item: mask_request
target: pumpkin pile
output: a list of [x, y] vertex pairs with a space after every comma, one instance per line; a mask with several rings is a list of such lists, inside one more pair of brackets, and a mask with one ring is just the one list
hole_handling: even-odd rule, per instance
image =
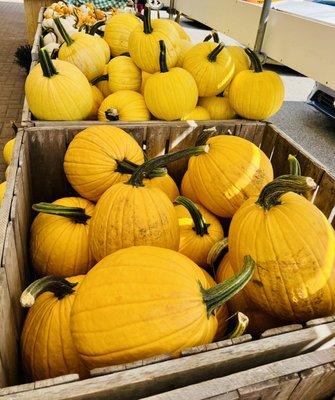
[[[124, 130], [110, 125], [97, 125], [79, 132], [70, 143], [64, 157], [64, 172], [77, 196], [58, 199], [51, 203], [35, 203], [32, 208], [38, 213], [31, 226], [30, 257], [37, 279], [21, 295], [22, 306], [30, 307], [21, 338], [22, 357], [25, 370], [32, 379], [38, 380], [76, 372], [83, 378], [88, 376], [91, 369], [115, 364], [131, 362], [165, 353], [178, 356], [183, 349], [221, 339], [229, 335], [228, 319], [236, 314], [240, 323], [235, 332], [243, 330], [249, 320], [249, 332], [256, 336], [267, 329], [290, 322], [300, 322], [330, 314], [335, 311], [335, 233], [328, 220], [304, 195], [316, 188], [313, 180], [300, 174], [298, 160], [290, 157], [291, 173], [274, 179], [271, 162], [259, 147], [244, 138], [228, 135], [207, 137], [200, 135], [196, 146], [148, 160], [138, 142]], [[167, 170], [170, 163], [189, 156], [188, 166], [182, 178], [181, 192]], [[215, 261], [220, 264], [215, 274]]]
[[80, 11], [72, 22], [60, 12], [68, 12], [68, 6], [58, 6], [49, 13], [40, 44], [40, 64], [36, 65], [27, 77], [25, 89], [29, 107], [36, 119], [50, 120], [146, 121], [153, 119], [169, 121], [180, 120], [200, 120], [231, 119], [237, 116], [248, 119], [261, 120], [269, 118], [280, 109], [284, 98], [284, 87], [279, 75], [271, 71], [263, 71], [259, 58], [252, 50], [236, 46], [226, 46], [220, 41], [217, 32], [212, 32], [202, 43], [192, 44], [188, 35], [176, 21], [164, 19], [151, 20], [150, 7], [145, 7], [143, 22], [132, 13], [118, 12], [108, 16], [102, 13], [95, 22], [78, 22]]

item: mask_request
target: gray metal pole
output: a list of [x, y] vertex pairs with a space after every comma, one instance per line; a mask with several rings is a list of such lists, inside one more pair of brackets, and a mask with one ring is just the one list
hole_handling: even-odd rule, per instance
[[256, 53], [260, 53], [262, 48], [265, 33], [268, 19], [271, 6], [271, 0], [264, 0], [262, 11], [260, 18], [257, 35], [255, 41], [254, 50]]
[[173, 11], [171, 10], [174, 10], [175, 4], [175, 0], [170, 0], [169, 11], [169, 19], [173, 19], [174, 15], [173, 16]]

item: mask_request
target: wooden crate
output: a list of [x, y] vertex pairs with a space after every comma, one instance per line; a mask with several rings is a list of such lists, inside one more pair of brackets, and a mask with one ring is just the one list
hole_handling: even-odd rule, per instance
[[[43, 19], [43, 12], [45, 8], [54, 2], [51, 0], [24, 0], [24, 4], [26, 20], [27, 40], [29, 44], [34, 44], [35, 42], [37, 32], [41, 26], [40, 26]], [[43, 9], [42, 14], [40, 13]]]
[[[177, 359], [164, 355], [133, 363], [102, 368], [91, 371], [91, 378], [80, 382], [76, 374], [35, 382], [17, 385], [23, 381], [20, 369], [18, 345], [24, 314], [19, 304], [20, 293], [30, 279], [28, 251], [27, 247], [30, 223], [32, 218], [31, 206], [34, 202], [54, 200], [72, 193], [63, 170], [63, 159], [67, 146], [74, 136], [87, 125], [83, 124], [60, 127], [31, 127], [19, 133], [14, 158], [17, 168], [12, 172], [13, 188], [6, 193], [5, 202], [9, 208], [7, 219], [1, 226], [4, 231], [2, 262], [0, 270], [0, 304], [2, 312], [0, 330], [0, 388], [0, 397], [11, 399], [109, 399], [137, 399], [172, 391], [171, 396], [175, 395], [174, 390], [197, 384], [206, 385], [208, 380], [216, 378], [211, 384], [222, 379], [230, 383], [229, 376], [247, 371], [249, 379], [237, 381], [236, 387], [230, 386], [231, 397], [221, 397], [220, 393], [217, 398], [259, 398], [246, 395], [254, 390], [277, 391], [283, 399], [288, 390], [284, 382], [294, 380], [291, 384], [304, 395], [312, 379], [316, 381], [325, 374], [330, 377], [335, 359], [334, 351], [330, 350], [335, 333], [335, 316], [310, 321], [303, 325], [295, 324], [269, 330], [263, 333], [261, 339], [254, 339], [249, 335], [184, 350], [181, 357]], [[231, 133], [252, 141], [263, 149], [272, 160], [276, 176], [288, 172], [288, 154], [296, 155], [301, 164], [303, 174], [313, 177], [319, 186], [313, 200], [332, 222], [335, 200], [335, 178], [283, 133], [268, 123], [237, 121], [212, 121], [197, 124], [184, 122], [136, 124], [119, 124], [122, 128], [131, 133], [151, 157], [178, 150], [194, 144], [203, 129], [215, 126], [219, 134]], [[268, 374], [258, 372], [262, 365], [286, 359], [292, 357], [303, 357], [298, 360], [313, 360], [314, 364], [306, 362], [299, 370], [283, 369], [280, 376], [271, 375], [271, 367]], [[169, 172], [175, 177], [180, 177], [186, 166], [185, 161], [172, 164]], [[326, 348], [327, 357], [321, 358], [319, 348]], [[194, 398], [186, 392], [183, 396], [170, 398]], [[335, 391], [335, 381], [329, 387], [329, 392]], [[259, 386], [243, 388], [252, 383]], [[303, 384], [303, 377], [310, 379]]]

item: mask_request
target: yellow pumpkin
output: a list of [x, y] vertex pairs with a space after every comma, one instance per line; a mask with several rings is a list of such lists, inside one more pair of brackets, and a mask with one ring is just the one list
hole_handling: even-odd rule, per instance
[[101, 121], [145, 121], [150, 120], [150, 113], [147, 107], [143, 96], [139, 93], [134, 91], [128, 90], [120, 90], [105, 98], [101, 104], [98, 113], [98, 119]]
[[59, 47], [58, 58], [61, 60], [69, 62], [77, 66], [90, 81], [102, 75], [105, 67], [106, 61], [105, 47], [99, 41], [103, 41], [101, 38], [81, 32], [75, 33], [70, 36], [64, 28], [59, 18], [55, 18], [54, 21], [64, 41], [64, 43]]
[[150, 74], [144, 71], [142, 71], [142, 75], [141, 86], [140, 92], [144, 97], [144, 91], [145, 85], [148, 79], [152, 74]]
[[245, 139], [236, 136], [224, 135], [220, 135], [208, 139], [208, 152], [190, 158], [188, 165], [188, 173], [189, 185], [195, 193], [201, 204], [213, 213], [219, 216], [230, 218], [249, 197], [258, 195], [264, 186], [273, 179], [273, 172], [271, 162], [263, 152], [254, 144]]
[[144, 21], [143, 25], [136, 27], [131, 33], [129, 39], [129, 52], [132, 59], [139, 68], [151, 74], [160, 71], [160, 65], [159, 60], [160, 52], [158, 42], [162, 40], [165, 42], [166, 48], [166, 55], [168, 69], [176, 65], [180, 49], [180, 40], [179, 35], [174, 26], [173, 26], [166, 20], [157, 19], [151, 22], [150, 9], [146, 5], [144, 13]]
[[[232, 266], [235, 273], [243, 253], [247, 252], [254, 257], [257, 264], [254, 279], [245, 294], [260, 308], [274, 316], [290, 322], [300, 322], [333, 314], [335, 310], [335, 233], [329, 222], [320, 210], [304, 197], [298, 194], [316, 187], [315, 182], [310, 178], [288, 175], [276, 179], [264, 187], [259, 197], [252, 198], [243, 204], [234, 217], [230, 226], [229, 235], [229, 248]], [[257, 240], [250, 240], [250, 231]]]
[[248, 70], [239, 72], [233, 80], [229, 88], [229, 100], [232, 107], [238, 115], [244, 118], [256, 120], [261, 120], [269, 118], [277, 112], [282, 106], [284, 99], [284, 85], [279, 75], [272, 71], [263, 71], [260, 61], [255, 53], [248, 49], [248, 54], [251, 58], [254, 70]]
[[199, 98], [198, 104], [206, 109], [210, 115], [211, 120], [226, 120], [234, 118], [236, 114], [229, 102], [228, 98], [222, 95], [206, 97]]
[[89, 369], [139, 360], [161, 354], [170, 354], [178, 356], [184, 348], [210, 343], [216, 334], [218, 323], [213, 311], [223, 304], [247, 283], [253, 273], [253, 262], [249, 260], [242, 274], [227, 285], [210, 287], [208, 280], [202, 270], [186, 257], [172, 250], [148, 246], [136, 246], [120, 250], [104, 258], [88, 273], [78, 290], [71, 314], [71, 331], [76, 348], [83, 362]]
[[227, 46], [227, 50], [228, 50], [234, 62], [235, 68], [234, 76], [235, 76], [240, 72], [245, 70], [249, 70], [251, 65], [250, 59], [247, 55], [243, 47], [237, 46]]
[[108, 65], [105, 65], [103, 73], [103, 76], [106, 76], [105, 79], [99, 80], [98, 78], [96, 83], [94, 83], [94, 79], [91, 83], [97, 86], [97, 87], [101, 92], [102, 93], [104, 98], [105, 98], [112, 93], [109, 87], [107, 71]]
[[130, 13], [118, 13], [110, 18], [107, 23], [105, 29], [104, 35], [104, 39], [108, 44], [110, 48], [112, 57], [115, 57], [127, 52], [128, 52], [128, 42], [130, 34], [135, 27], [141, 26], [140, 20]]
[[[254, 305], [246, 296], [243, 290], [228, 301], [227, 305], [230, 315], [234, 314], [238, 312], [243, 312], [249, 319], [249, 324], [247, 330], [252, 336], [257, 337], [261, 335], [265, 331], [285, 324], [281, 320], [277, 320]], [[216, 282], [220, 283], [234, 276], [234, 272], [231, 266], [229, 258], [229, 254], [226, 254], [220, 263], [216, 275]]]
[[214, 96], [224, 91], [233, 77], [235, 67], [232, 57], [222, 42], [218, 44], [210, 42], [203, 42], [192, 47], [185, 55], [183, 64], [183, 68], [187, 70], [192, 75], [196, 82], [198, 87], [199, 96], [203, 97]]
[[9, 165], [11, 162], [12, 157], [15, 143], [15, 137], [7, 142], [6, 143], [3, 149], [3, 158], [6, 164]]
[[186, 197], [190, 199], [194, 202], [200, 205], [201, 203], [199, 199], [196, 194], [196, 193], [191, 184], [191, 180], [190, 182], [188, 171], [186, 171], [183, 177], [181, 184], [181, 194]]
[[182, 117], [181, 120], [210, 120], [211, 118], [209, 113], [206, 109], [206, 108], [200, 106], [196, 106], [194, 109]]
[[6, 181], [5, 181], [1, 183], [0, 186], [0, 207], [2, 204], [3, 200], [6, 190]]
[[201, 206], [194, 203], [185, 197], [179, 196], [175, 201], [176, 204], [175, 209], [178, 219], [180, 230], [180, 235], [179, 252], [190, 258], [193, 261], [199, 266], [203, 268], [208, 267], [207, 258], [209, 252], [213, 245], [224, 237], [224, 233], [220, 222], [217, 217], [205, 209]]
[[141, 164], [145, 161], [142, 149], [134, 139], [122, 129], [112, 126], [97, 125], [89, 127], [77, 134], [70, 144], [65, 154], [64, 163], [64, 169], [67, 179], [75, 190], [82, 196], [92, 201], [97, 201], [103, 193], [113, 185], [120, 182], [127, 181], [131, 175], [124, 174], [122, 169], [125, 159], [137, 164]]
[[115, 92], [119, 90], [128, 90], [139, 91], [141, 87], [141, 83], [142, 77], [141, 71], [132, 60], [130, 57], [124, 56], [118, 56], [110, 61], [107, 68], [109, 79], [108, 81], [111, 92]]
[[196, 84], [192, 76], [182, 68], [176, 67], [169, 70], [166, 63], [166, 50], [164, 42], [160, 40], [160, 71], [149, 77], [145, 85], [144, 94], [145, 101], [150, 112], [158, 119], [170, 121], [180, 119], [195, 108], [198, 98], [198, 93]]
[[88, 116], [92, 108], [93, 101], [92, 90], [90, 85], [87, 79], [77, 67], [65, 61], [57, 60], [52, 61], [48, 53], [45, 49], [41, 49], [39, 53], [40, 57], [40, 63], [33, 68], [26, 79], [25, 86], [25, 93], [30, 110], [35, 117], [40, 120], [83, 120]]
[[70, 315], [76, 292], [84, 276], [77, 276], [65, 279], [54, 277], [46, 277], [36, 281], [29, 286], [23, 293], [21, 297], [21, 304], [25, 307], [30, 307], [27, 317], [25, 321], [21, 337], [21, 347], [23, 366], [25, 371], [31, 380], [35, 381], [53, 378], [58, 376], [76, 373], [82, 378], [88, 377], [89, 373], [82, 363], [73, 343], [70, 330]]
[[193, 46], [193, 45], [190, 41], [181, 39], [180, 42], [180, 50], [176, 66], [179, 67], [183, 67], [183, 64], [185, 56], [188, 50], [190, 50]]
[[91, 86], [93, 98], [93, 105], [90, 113], [86, 119], [89, 120], [97, 120], [98, 111], [101, 104], [104, 99], [103, 95], [99, 89], [94, 85], [92, 86]]
[[90, 221], [94, 208], [94, 204], [85, 199], [77, 197], [69, 197], [57, 200], [52, 203], [40, 203], [33, 205], [33, 209], [39, 213], [32, 223], [30, 239], [30, 251], [32, 264], [38, 276], [54, 275], [65, 277], [80, 274], [84, 274], [95, 264], [89, 247], [88, 234]]
[[179, 245], [179, 229], [178, 220], [172, 202], [162, 190], [151, 184], [145, 186], [143, 179], [157, 168], [184, 157], [190, 154], [198, 154], [204, 151], [204, 146], [199, 146], [155, 158], [148, 161], [135, 170], [128, 182], [124, 182], [114, 185], [103, 194], [97, 203], [95, 211], [90, 226], [90, 237], [91, 249], [96, 260], [100, 260], [104, 257], [120, 249], [133, 246], [146, 245], [162, 247], [177, 250]]
[[161, 190], [167, 195], [171, 202], [173, 202], [179, 195], [179, 190], [175, 182], [171, 176], [169, 174], [165, 173], [164, 175], [152, 177], [151, 179], [144, 179], [144, 182], [145, 186], [150, 186], [155, 187]]
[[189, 35], [187, 33], [178, 22], [175, 21], [170, 19], [165, 20], [172, 26], [173, 26], [178, 33], [179, 37], [181, 40], [190, 41], [191, 39]]

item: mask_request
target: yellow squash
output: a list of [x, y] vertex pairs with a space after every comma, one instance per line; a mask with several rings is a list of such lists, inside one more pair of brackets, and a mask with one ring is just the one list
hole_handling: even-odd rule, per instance
[[201, 206], [194, 203], [185, 197], [179, 196], [175, 201], [176, 204], [175, 209], [178, 219], [180, 230], [180, 235], [179, 252], [190, 258], [192, 260], [199, 266], [203, 268], [208, 267], [207, 258], [209, 252], [213, 245], [224, 237], [224, 233], [220, 222], [217, 217]]
[[40, 57], [40, 63], [35, 66], [30, 72], [25, 83], [25, 93], [30, 110], [35, 117], [40, 120], [83, 120], [88, 116], [92, 108], [93, 101], [92, 90], [90, 85], [87, 79], [77, 67], [67, 62], [59, 60], [52, 60], [45, 49], [41, 49], [39, 53]]
[[231, 106], [228, 98], [220, 94], [220, 95], [208, 97], [203, 97], [199, 98], [198, 104], [203, 107], [207, 110], [212, 120], [226, 120], [234, 118], [237, 115]]
[[284, 86], [280, 77], [277, 73], [270, 71], [263, 71], [260, 61], [255, 53], [247, 48], [247, 53], [251, 58], [254, 70], [248, 70], [239, 72], [233, 80], [229, 88], [229, 100], [232, 107], [238, 115], [244, 118], [256, 120], [261, 120], [269, 118], [277, 112], [282, 106], [284, 98]]
[[108, 71], [109, 80], [108, 81], [111, 92], [115, 92], [121, 90], [128, 90], [139, 91], [141, 87], [142, 74], [141, 71], [132, 60], [129, 56], [118, 56], [113, 59], [109, 62], [107, 71]]
[[90, 113], [86, 119], [89, 120], [97, 120], [98, 110], [101, 104], [104, 99], [103, 95], [96, 85], [92, 85], [94, 86], [91, 86], [93, 98], [93, 105]]
[[1, 183], [0, 186], [0, 208], [1, 206], [3, 201], [4, 195], [6, 191], [6, 187], [7, 185], [6, 181], [5, 181]]
[[3, 158], [7, 166], [8, 165], [12, 162], [11, 161], [12, 157], [15, 143], [15, 137], [7, 142], [6, 143], [3, 149]]
[[236, 273], [240, 262], [246, 252], [254, 258], [257, 265], [253, 282], [246, 291], [247, 296], [261, 309], [274, 316], [290, 322], [299, 322], [334, 314], [335, 310], [335, 236], [333, 228], [320, 210], [304, 197], [297, 194], [317, 187], [311, 178], [289, 175], [277, 178], [272, 182], [264, 187], [259, 197], [252, 198], [243, 204], [234, 217], [230, 226], [229, 235], [229, 250], [231, 265]]
[[36, 281], [29, 286], [23, 293], [21, 297], [21, 304], [25, 307], [30, 307], [28, 314], [25, 321], [21, 337], [21, 351], [24, 370], [31, 380], [35, 381], [47, 379], [69, 374], [79, 374], [81, 378], [85, 378], [89, 375], [88, 370], [84, 367], [74, 346], [70, 330], [70, 315], [76, 292], [84, 276], [77, 276], [65, 279], [54, 277], [46, 277]]
[[141, 25], [140, 20], [130, 13], [118, 13], [111, 17], [108, 21], [105, 28], [104, 37], [109, 46], [111, 51], [111, 55], [114, 57], [121, 55], [124, 53], [128, 52], [128, 42], [130, 34], [132, 30]]
[[273, 172], [271, 162], [263, 152], [257, 146], [245, 139], [236, 136], [224, 135], [219, 135], [211, 138], [207, 140], [208, 147], [207, 152], [198, 156], [193, 156], [189, 159], [187, 174], [187, 179], [189, 179], [188, 187], [192, 189], [200, 203], [213, 213], [219, 216], [230, 218], [249, 197], [258, 195], [264, 186], [273, 179]]
[[67, 179], [75, 190], [82, 196], [96, 202], [104, 192], [114, 184], [128, 180], [130, 175], [124, 174], [123, 169], [123, 165], [125, 160], [141, 165], [144, 161], [144, 157], [142, 149], [134, 139], [122, 129], [111, 126], [98, 125], [89, 127], [77, 134], [70, 144], [66, 152], [64, 160], [64, 169]]
[[151, 22], [150, 11], [149, 7], [146, 5], [144, 13], [144, 22], [142, 27], [142, 25], [135, 28], [130, 35], [129, 40], [129, 52], [132, 59], [139, 68], [149, 73], [154, 73], [160, 71], [159, 57], [160, 53], [158, 44], [162, 39], [166, 44], [167, 65], [169, 69], [176, 65], [180, 49], [180, 39], [177, 30], [168, 21], [157, 19]]
[[128, 90], [120, 90], [105, 98], [101, 104], [98, 113], [98, 119], [101, 121], [145, 121], [150, 120], [150, 113], [148, 109], [143, 96], [139, 93], [134, 91]]
[[58, 58], [61, 60], [69, 62], [73, 64], [79, 68], [87, 78], [89, 81], [102, 75], [105, 67], [106, 61], [105, 47], [100, 42], [104, 39], [81, 32], [75, 33], [70, 36], [64, 28], [59, 18], [54, 19], [56, 26], [64, 40], [64, 43], [59, 47]]
[[242, 274], [224, 285], [211, 287], [203, 271], [186, 257], [172, 250], [148, 246], [137, 246], [118, 251], [104, 258], [88, 273], [77, 292], [71, 315], [71, 328], [72, 336], [78, 352], [86, 367], [90, 369], [135, 361], [162, 354], [170, 354], [178, 356], [184, 348], [210, 343], [216, 334], [218, 323], [214, 311], [247, 284], [253, 272], [253, 261], [248, 259]]
[[85, 199], [77, 197], [70, 197], [57, 200], [52, 203], [40, 203], [33, 205], [33, 209], [39, 213], [32, 223], [30, 235], [30, 252], [32, 264], [38, 276], [54, 275], [65, 277], [81, 274], [85, 274], [94, 264], [94, 260], [91, 253], [88, 238], [90, 219], [93, 213], [94, 208], [94, 204]]
[[196, 106], [193, 110], [186, 114], [180, 119], [183, 120], [210, 120], [211, 118], [209, 112], [204, 107], [200, 106]]
[[183, 64], [185, 56], [188, 50], [190, 50], [193, 46], [193, 45], [190, 41], [182, 39], [181, 39], [179, 43], [180, 43], [180, 50], [176, 66], [179, 67], [183, 67]]
[[240, 72], [245, 70], [249, 70], [251, 65], [250, 59], [243, 48], [239, 46], [227, 46], [227, 50], [228, 50], [234, 62], [235, 68], [234, 76], [235, 76]]
[[222, 42], [218, 44], [210, 42], [203, 42], [192, 47], [185, 55], [183, 64], [183, 68], [187, 70], [192, 75], [196, 82], [198, 88], [199, 96], [203, 97], [214, 96], [224, 91], [224, 90], [229, 84], [234, 74], [235, 67], [232, 57]]
[[193, 110], [196, 106], [198, 98], [198, 92], [196, 84], [192, 76], [182, 68], [176, 67], [169, 70], [166, 61], [166, 50], [164, 41], [159, 41], [160, 53], [160, 71], [151, 76], [146, 83], [144, 91], [144, 97], [148, 108], [153, 115], [158, 119], [170, 121], [180, 119], [186, 114]]

